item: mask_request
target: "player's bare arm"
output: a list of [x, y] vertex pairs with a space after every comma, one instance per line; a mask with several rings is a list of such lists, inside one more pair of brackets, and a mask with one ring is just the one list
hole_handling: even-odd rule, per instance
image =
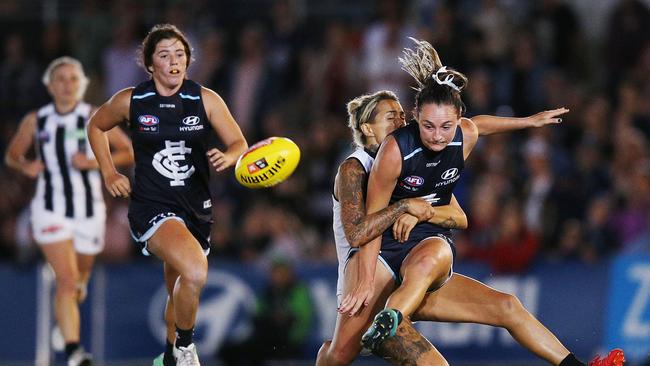
[[[368, 176], [359, 162], [355, 159], [349, 159], [341, 164], [335, 187], [336, 194], [341, 204], [341, 214], [346, 238], [352, 247], [359, 247], [364, 245], [381, 234], [392, 225], [399, 216], [408, 211], [410, 203], [406, 200], [401, 200], [371, 215], [366, 215], [364, 193]], [[426, 202], [421, 203], [424, 210], [430, 211], [433, 215], [433, 210], [428, 208]], [[414, 201], [411, 205], [419, 204]]]
[[569, 109], [563, 107], [555, 109], [542, 111], [531, 116], [521, 118], [509, 117], [501, 117], [486, 115], [479, 115], [471, 118], [478, 128], [480, 136], [510, 131], [527, 128], [533, 128], [542, 127], [551, 124], [557, 124], [562, 122], [561, 116], [569, 112]]
[[23, 119], [19, 125], [18, 130], [10, 142], [5, 154], [5, 161], [6, 165], [14, 169], [31, 178], [36, 178], [44, 167], [41, 159], [29, 160], [24, 156], [32, 146], [36, 130], [36, 125], [37, 121], [36, 112], [29, 112]]
[[211, 165], [219, 172], [235, 164], [240, 155], [246, 151], [248, 145], [239, 126], [236, 122], [222, 98], [216, 92], [202, 86], [201, 93], [207, 116], [214, 130], [227, 149], [223, 152], [215, 147], [206, 152], [209, 157]]
[[122, 123], [128, 120], [129, 116], [130, 100], [133, 88], [128, 88], [122, 90], [117, 93], [97, 110], [90, 118], [87, 129], [89, 141], [94, 153], [104, 180], [105, 185], [109, 193], [114, 197], [128, 197], [131, 191], [130, 183], [127, 177], [118, 172], [112, 157], [107, 132]]

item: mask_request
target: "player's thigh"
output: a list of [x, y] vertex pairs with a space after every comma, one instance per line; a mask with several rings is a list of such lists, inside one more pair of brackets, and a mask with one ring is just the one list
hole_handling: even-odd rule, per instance
[[[386, 268], [382, 262], [378, 261], [376, 265], [373, 296], [369, 301], [368, 306], [364, 307], [359, 313], [352, 317], [347, 314], [338, 313], [335, 327], [334, 336], [330, 348], [330, 352], [337, 352], [346, 351], [352, 353], [356, 356], [361, 349], [360, 342], [362, 334], [366, 331], [375, 315], [383, 308], [388, 297], [395, 287], [395, 281], [391, 274]], [[358, 281], [358, 253], [348, 261], [344, 274], [345, 278], [343, 292], [343, 299], [356, 288]]]
[[73, 246], [72, 239], [49, 243], [40, 245], [41, 250], [48, 263], [49, 263], [55, 274], [58, 285], [64, 285], [71, 288], [75, 288], [79, 275], [76, 259], [76, 254]]
[[507, 316], [508, 310], [520, 306], [519, 302], [514, 296], [494, 289], [478, 281], [463, 275], [454, 273], [447, 283], [435, 292], [428, 293], [419, 307], [413, 315], [413, 320], [424, 320], [454, 322], [467, 322], [494, 325], [500, 325], [504, 316]]
[[79, 273], [79, 282], [88, 282], [95, 262], [96, 256], [92, 255], [81, 254], [77, 252], [76, 256]]
[[163, 261], [168, 264], [176, 271], [181, 274], [195, 273], [198, 272], [202, 273], [207, 272], [207, 259], [201, 246], [197, 240], [188, 229], [183, 221], [179, 220], [167, 220], [161, 224], [148, 241], [147, 249]]
[[424, 240], [412, 249], [410, 253], [405, 258], [401, 268], [402, 283], [407, 283], [419, 281], [430, 281], [431, 287], [438, 287], [444, 283], [448, 278], [452, 268], [453, 258], [453, 253], [448, 242], [440, 237], [432, 237]]

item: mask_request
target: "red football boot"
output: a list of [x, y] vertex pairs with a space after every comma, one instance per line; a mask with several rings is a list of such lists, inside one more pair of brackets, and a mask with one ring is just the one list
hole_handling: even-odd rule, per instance
[[596, 356], [589, 364], [589, 366], [621, 366], [625, 363], [625, 358], [623, 350], [617, 348], [610, 351], [609, 353], [605, 358], [601, 359], [600, 356]]

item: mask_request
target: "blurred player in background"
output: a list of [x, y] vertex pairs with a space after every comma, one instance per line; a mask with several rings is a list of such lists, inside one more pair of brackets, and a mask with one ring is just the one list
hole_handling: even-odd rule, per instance
[[[87, 144], [86, 125], [95, 108], [82, 101], [88, 82], [80, 61], [64, 56], [51, 61], [43, 76], [43, 81], [53, 101], [35, 112], [28, 113], [23, 119], [7, 150], [5, 158], [6, 164], [31, 178], [37, 178], [36, 191], [31, 203], [31, 224], [34, 237], [56, 277], [56, 289], [54, 305], [57, 325], [65, 344], [65, 351], [69, 366], [91, 365], [91, 357], [80, 344], [80, 322], [79, 305], [86, 297], [88, 283], [96, 255], [104, 248], [106, 214], [98, 163]], [[107, 146], [114, 148], [111, 157], [117, 166], [130, 165], [133, 161], [133, 153], [129, 139], [118, 127], [107, 132]], [[36, 157], [33, 161], [25, 156], [33, 145], [36, 149]]]

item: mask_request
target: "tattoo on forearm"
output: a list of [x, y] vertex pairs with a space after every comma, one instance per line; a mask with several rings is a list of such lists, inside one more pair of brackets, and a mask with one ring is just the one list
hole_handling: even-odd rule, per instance
[[401, 201], [387, 207], [380, 211], [370, 215], [366, 215], [365, 199], [364, 194], [367, 183], [368, 176], [361, 166], [356, 162], [345, 162], [341, 167], [339, 175], [339, 200], [341, 203], [341, 213], [345, 234], [352, 245], [363, 245], [380, 235], [393, 224], [398, 217], [406, 211], [406, 203]]
[[446, 219], [442, 221], [439, 225], [440, 226], [444, 228], [453, 229], [455, 229], [459, 227], [459, 226], [455, 219], [451, 216]]
[[415, 330], [409, 321], [405, 319], [400, 324], [394, 337], [391, 337], [382, 342], [376, 352], [378, 356], [383, 358], [393, 365], [407, 366], [418, 365], [420, 359], [426, 354], [430, 352], [435, 352], [435, 350], [429, 341], [424, 338], [420, 333]]

